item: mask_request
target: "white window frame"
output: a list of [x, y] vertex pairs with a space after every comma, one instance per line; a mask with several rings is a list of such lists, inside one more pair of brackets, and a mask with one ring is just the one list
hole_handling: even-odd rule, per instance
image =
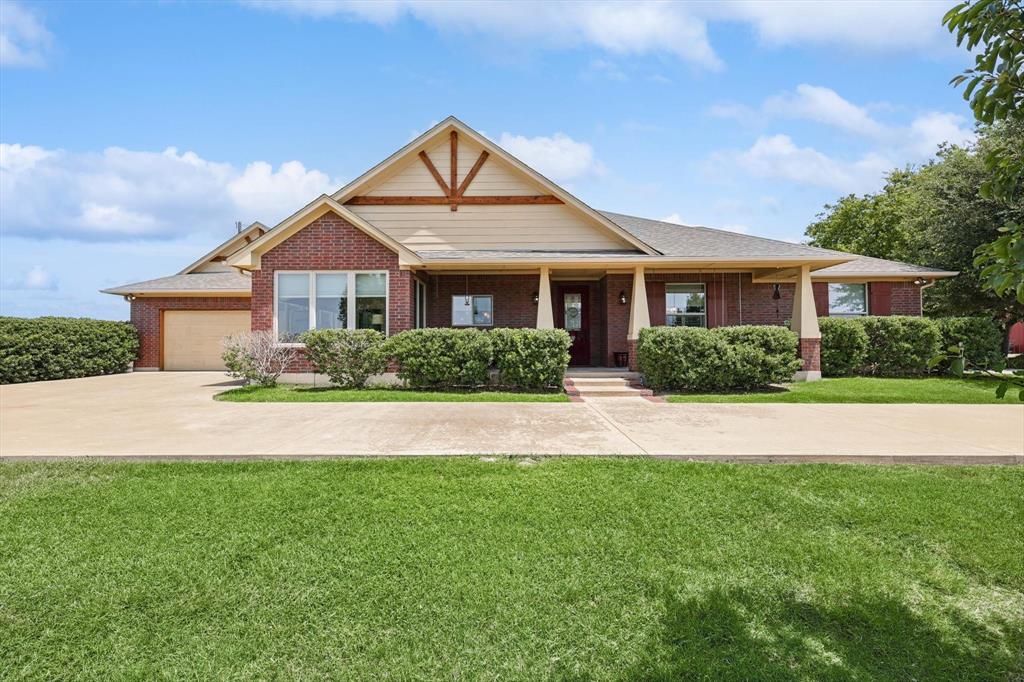
[[[356, 274], [385, 274], [385, 317], [384, 332], [385, 336], [389, 335], [390, 312], [389, 308], [390, 298], [390, 272], [386, 270], [277, 270], [274, 274], [273, 309], [273, 331], [275, 339], [279, 339], [278, 318], [278, 307], [279, 275], [287, 275], [304, 274], [308, 275], [308, 285], [307, 294], [309, 302], [309, 330], [316, 330], [316, 299], [315, 282], [317, 274], [328, 274], [337, 275], [344, 274], [348, 276], [346, 292], [347, 324], [347, 329], [356, 329]], [[298, 342], [285, 342], [277, 341], [278, 345], [282, 346], [303, 348], [305, 344]]]
[[[870, 315], [870, 291], [868, 283], [864, 282], [829, 282], [826, 286], [827, 291], [828, 317], [846, 318], [848, 319], [852, 318], [865, 317]], [[851, 285], [862, 286], [864, 290], [864, 313], [847, 313], [833, 312], [832, 305], [831, 287], [834, 285], [849, 286]]]
[[[669, 317], [701, 317], [702, 321], [701, 328], [708, 328], [708, 313], [707, 284], [703, 282], [668, 282], [666, 285], [666, 293], [665, 308], [666, 324], [667, 326]], [[700, 287], [704, 300], [705, 307], [703, 313], [673, 313], [669, 312], [668, 299], [668, 295], [672, 292], [668, 291], [670, 286], [695, 286]]]
[[452, 313], [451, 326], [454, 328], [487, 327], [494, 327], [494, 316], [495, 312], [494, 305], [494, 296], [491, 294], [453, 294], [451, 298], [453, 302], [457, 298], [464, 298], [468, 297], [472, 299], [481, 298], [489, 298], [491, 301], [491, 309], [492, 318], [490, 324], [478, 324], [471, 321], [469, 324], [456, 324]]

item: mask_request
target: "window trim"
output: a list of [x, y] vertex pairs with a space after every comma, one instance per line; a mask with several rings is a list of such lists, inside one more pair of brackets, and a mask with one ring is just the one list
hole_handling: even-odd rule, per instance
[[[828, 282], [826, 285], [827, 301], [827, 311], [829, 317], [833, 317], [850, 319], [869, 316], [870, 314], [870, 290], [868, 282]], [[839, 313], [833, 312], [832, 305], [831, 288], [833, 285], [846, 286], [855, 285], [863, 287], [864, 293], [864, 313]]]
[[[669, 318], [679, 317], [683, 318], [688, 317], [699, 317], [703, 320], [700, 328], [708, 328], [707, 291], [707, 282], [667, 282], [665, 286], [665, 322], [667, 326], [674, 326], [668, 324]], [[699, 286], [704, 299], [704, 311], [701, 313], [670, 313], [668, 303], [669, 289], [672, 286]], [[686, 326], [684, 325], [673, 325], [676, 326]]]
[[279, 323], [278, 312], [280, 274], [290, 275], [303, 274], [308, 275], [309, 330], [316, 330], [316, 298], [315, 279], [318, 274], [347, 274], [346, 305], [348, 322], [347, 329], [356, 329], [356, 274], [384, 274], [385, 278], [384, 305], [385, 310], [384, 331], [385, 336], [389, 336], [390, 324], [390, 270], [320, 270], [278, 270], [274, 271], [273, 308], [272, 330], [278, 346], [304, 348], [305, 344], [298, 342], [283, 342], [279, 340]]
[[468, 297], [472, 299], [481, 298], [487, 298], [491, 299], [491, 310], [492, 318], [489, 324], [478, 324], [472, 321], [468, 324], [456, 324], [454, 317], [454, 312], [452, 309], [451, 322], [453, 328], [494, 328], [494, 298], [493, 294], [451, 294], [452, 301], [457, 298], [463, 298]]

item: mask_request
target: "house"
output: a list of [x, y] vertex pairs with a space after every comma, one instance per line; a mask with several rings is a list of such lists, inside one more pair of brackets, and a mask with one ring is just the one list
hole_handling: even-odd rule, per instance
[[[389, 334], [420, 327], [564, 327], [573, 338], [571, 360], [574, 365], [635, 365], [638, 331], [650, 325], [714, 326], [744, 324], [789, 324], [799, 335], [803, 370], [797, 378], [820, 377], [818, 315], [921, 315], [921, 290], [935, 280], [955, 273], [702, 227], [686, 226], [593, 209], [455, 118], [446, 119], [332, 195], [320, 196], [272, 228], [255, 222], [175, 275], [104, 290], [131, 301], [131, 319], [142, 336], [137, 370], [221, 369], [220, 339], [240, 329], [273, 330], [284, 344], [310, 328], [373, 328]], [[302, 358], [290, 369], [300, 376], [312, 370]]]

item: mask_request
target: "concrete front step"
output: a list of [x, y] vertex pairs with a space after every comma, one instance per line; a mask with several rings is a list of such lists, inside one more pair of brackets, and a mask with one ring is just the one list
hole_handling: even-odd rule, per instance
[[601, 378], [579, 377], [568, 377], [568, 380], [578, 387], [607, 386], [629, 386], [637, 382], [633, 380], [624, 378]]
[[582, 398], [615, 397], [639, 397], [652, 396], [653, 392], [649, 389], [625, 388], [599, 387], [594, 388], [578, 390], [577, 395]]
[[568, 370], [565, 378], [574, 379], [589, 379], [612, 378], [620, 378], [635, 381], [641, 379], [641, 374], [638, 372], [612, 368], [576, 368]]

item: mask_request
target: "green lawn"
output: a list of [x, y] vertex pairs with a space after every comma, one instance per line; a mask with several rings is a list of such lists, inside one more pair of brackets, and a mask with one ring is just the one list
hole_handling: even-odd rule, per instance
[[783, 389], [765, 392], [722, 394], [681, 394], [664, 396], [670, 402], [796, 403], [937, 403], [1020, 404], [1015, 391], [1011, 391], [1001, 400], [995, 397], [995, 382], [978, 379], [932, 378], [906, 379], [856, 377], [852, 378], [833, 378], [820, 381], [789, 384]]
[[271, 388], [250, 386], [231, 389], [216, 395], [214, 399], [235, 402], [568, 402], [569, 398], [563, 392], [534, 393], [499, 391], [423, 391], [387, 388], [350, 390], [337, 388], [288, 385], [281, 385]]
[[532, 465], [465, 458], [211, 463], [5, 463], [0, 468], [0, 674], [5, 679], [247, 679], [784, 680], [1010, 680], [1024, 675], [1024, 468], [724, 465], [651, 460], [550, 459]]

